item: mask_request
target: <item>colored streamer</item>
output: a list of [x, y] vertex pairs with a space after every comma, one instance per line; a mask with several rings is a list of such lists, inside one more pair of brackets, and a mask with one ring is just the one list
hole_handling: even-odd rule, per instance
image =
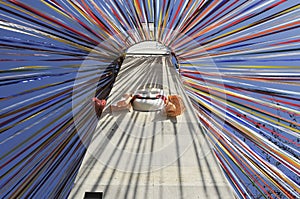
[[[300, 52], [300, 5], [295, 1], [250, 1], [224, 0], [220, 1], [186, 0], [101, 0], [97, 1], [73, 0], [58, 0], [30, 1], [11, 0], [0, 2], [0, 149], [0, 198], [66, 198], [69, 193], [97, 123], [91, 98], [95, 96], [102, 99], [107, 99], [127, 49], [132, 45], [148, 40], [155, 40], [169, 48], [178, 61], [179, 71], [183, 84], [209, 140], [214, 146], [214, 153], [234, 191], [237, 198], [300, 198], [300, 76], [299, 56]], [[93, 96], [84, 97], [86, 93], [93, 93]]]

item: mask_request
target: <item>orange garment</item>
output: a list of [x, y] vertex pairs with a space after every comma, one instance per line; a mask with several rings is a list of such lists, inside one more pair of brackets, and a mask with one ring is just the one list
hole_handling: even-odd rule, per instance
[[166, 111], [167, 116], [175, 117], [182, 114], [183, 113], [185, 109], [182, 98], [178, 95], [169, 95], [168, 98], [168, 102], [165, 109]]
[[106, 100], [103, 99], [101, 100], [95, 97], [93, 98], [92, 99], [93, 103], [94, 101], [95, 107], [95, 111], [97, 116], [100, 117], [101, 114], [106, 105]]

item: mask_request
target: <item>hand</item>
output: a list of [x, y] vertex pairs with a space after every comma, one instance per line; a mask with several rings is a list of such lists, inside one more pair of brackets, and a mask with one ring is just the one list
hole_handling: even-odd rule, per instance
[[106, 100], [103, 99], [101, 100], [95, 97], [93, 97], [92, 100], [95, 104], [95, 110], [98, 117], [100, 117], [101, 114], [106, 105]]

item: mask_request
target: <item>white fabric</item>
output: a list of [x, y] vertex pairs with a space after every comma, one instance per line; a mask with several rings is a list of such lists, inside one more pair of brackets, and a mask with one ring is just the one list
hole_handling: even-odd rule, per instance
[[136, 98], [133, 102], [133, 109], [139, 111], [154, 111], [161, 110], [163, 109], [165, 105], [164, 100], [160, 98], [156, 99], [156, 97], [159, 95], [163, 95], [164, 97], [164, 93], [163, 90], [155, 88], [151, 89], [145, 89], [139, 90], [134, 94], [143, 97], [149, 97], [154, 99], [142, 99]]

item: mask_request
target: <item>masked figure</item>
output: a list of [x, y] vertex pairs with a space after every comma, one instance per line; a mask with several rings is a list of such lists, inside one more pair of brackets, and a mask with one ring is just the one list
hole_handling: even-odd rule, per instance
[[132, 110], [145, 112], [160, 111], [171, 117], [175, 117], [182, 114], [185, 109], [182, 99], [179, 95], [172, 95], [166, 96], [161, 86], [157, 86], [153, 88], [145, 86], [136, 91], [132, 94], [128, 93], [124, 94], [121, 99], [114, 104], [110, 106], [111, 111], [127, 110], [131, 112]]

